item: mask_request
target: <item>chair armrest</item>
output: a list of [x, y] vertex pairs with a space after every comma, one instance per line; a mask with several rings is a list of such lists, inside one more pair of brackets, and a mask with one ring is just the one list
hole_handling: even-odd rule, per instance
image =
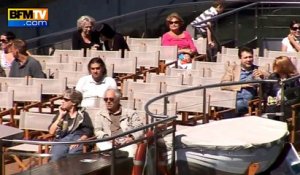
[[294, 110], [300, 107], [300, 103], [295, 103], [297, 104], [291, 105], [291, 108]]
[[29, 111], [29, 109], [35, 107], [39, 107], [39, 109], [40, 111], [38, 112], [41, 112], [42, 104], [42, 102], [37, 102], [35, 103], [34, 103], [24, 106], [23, 110], [25, 111]]
[[37, 137], [37, 139], [44, 140], [52, 140], [54, 137], [54, 135], [49, 133], [48, 134], [44, 134]]

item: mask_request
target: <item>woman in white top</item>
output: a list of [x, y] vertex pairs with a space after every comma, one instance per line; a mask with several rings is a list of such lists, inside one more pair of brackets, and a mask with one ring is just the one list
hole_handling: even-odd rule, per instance
[[99, 104], [98, 104], [103, 97], [106, 90], [109, 88], [117, 89], [117, 85], [115, 80], [111, 77], [107, 77], [107, 70], [104, 61], [99, 57], [94, 57], [96, 58], [92, 58], [88, 64], [88, 68], [90, 75], [85, 76], [80, 78], [76, 86], [76, 90], [80, 91], [83, 95], [83, 99], [81, 103], [82, 108], [83, 107], [99, 107]]
[[290, 31], [289, 35], [282, 40], [282, 49], [280, 50], [287, 52], [299, 52], [300, 50], [300, 46], [299, 42], [300, 36], [300, 23], [298, 21], [293, 20], [290, 24]]
[[10, 48], [12, 44], [12, 39], [13, 41], [16, 37], [14, 33], [10, 32], [5, 32], [1, 34], [0, 39], [1, 48], [2, 50], [0, 54], [1, 62], [1, 67], [4, 68], [10, 68], [12, 63], [14, 59], [13, 55], [10, 51]]

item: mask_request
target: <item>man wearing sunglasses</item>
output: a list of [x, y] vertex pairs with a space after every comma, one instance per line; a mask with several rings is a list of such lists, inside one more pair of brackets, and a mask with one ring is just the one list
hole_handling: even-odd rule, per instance
[[[107, 89], [105, 93], [104, 100], [106, 105], [106, 109], [100, 110], [95, 119], [94, 126], [94, 131], [97, 138], [102, 138], [107, 137], [114, 136], [133, 129], [143, 126], [143, 121], [134, 110], [125, 108], [121, 106], [120, 102], [121, 94], [119, 90], [115, 89]], [[116, 139], [116, 144], [121, 145], [132, 141], [139, 138], [143, 135], [143, 131], [139, 131], [123, 137]], [[129, 151], [129, 157], [133, 157], [136, 147], [135, 143], [134, 145], [130, 145], [121, 150]], [[100, 148], [100, 150], [104, 148]]]

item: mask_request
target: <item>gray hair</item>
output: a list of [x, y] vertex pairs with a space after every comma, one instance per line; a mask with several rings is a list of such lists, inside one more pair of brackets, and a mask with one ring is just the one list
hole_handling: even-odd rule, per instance
[[109, 91], [113, 91], [115, 94], [115, 98], [116, 96], [119, 100], [122, 96], [122, 95], [120, 91], [120, 90], [112, 88], [108, 88], [105, 92], [105, 94]]
[[79, 30], [83, 28], [85, 22], [90, 22], [92, 26], [94, 26], [96, 21], [95, 20], [93, 17], [86, 15], [82, 16], [77, 20], [77, 29]]
[[81, 92], [76, 90], [72, 88], [70, 89], [65, 90], [63, 97], [64, 98], [68, 99], [72, 102], [76, 104], [76, 106], [79, 106], [80, 105], [83, 98], [83, 96]]

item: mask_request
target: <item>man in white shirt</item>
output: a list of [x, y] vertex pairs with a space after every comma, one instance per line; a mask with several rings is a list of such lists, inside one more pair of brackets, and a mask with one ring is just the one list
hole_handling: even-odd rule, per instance
[[107, 72], [105, 64], [103, 60], [99, 57], [96, 57], [91, 59], [88, 65], [88, 67], [90, 75], [85, 76], [79, 79], [76, 86], [76, 90], [80, 91], [83, 95], [83, 99], [81, 105], [83, 107], [99, 107], [99, 103], [103, 97], [106, 90], [110, 88], [115, 89], [117, 89], [117, 85], [115, 80], [111, 77], [107, 77]]

